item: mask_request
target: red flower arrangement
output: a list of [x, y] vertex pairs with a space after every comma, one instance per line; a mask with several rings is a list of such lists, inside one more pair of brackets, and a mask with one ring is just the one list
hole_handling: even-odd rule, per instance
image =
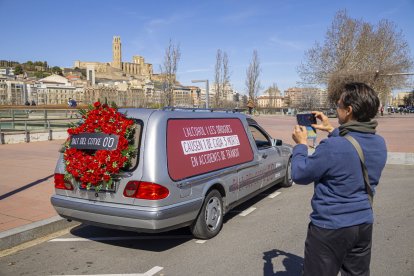
[[[67, 172], [65, 176], [66, 179], [73, 178], [80, 183], [81, 187], [89, 189], [93, 186], [95, 191], [99, 191], [105, 184], [107, 188], [112, 186], [114, 175], [118, 174], [121, 169], [125, 169], [130, 166], [132, 157], [136, 154], [136, 150], [133, 146], [134, 121], [128, 118], [123, 114], [118, 112], [116, 107], [110, 107], [106, 104], [102, 104], [96, 101], [93, 106], [90, 106], [88, 110], [81, 111], [83, 122], [77, 126], [73, 126], [67, 130], [69, 136], [64, 145], [64, 158]], [[102, 133], [108, 135], [114, 135], [118, 136], [118, 143], [116, 149], [111, 150], [101, 149], [94, 150], [88, 149], [81, 149], [70, 143], [74, 136], [89, 133]]]

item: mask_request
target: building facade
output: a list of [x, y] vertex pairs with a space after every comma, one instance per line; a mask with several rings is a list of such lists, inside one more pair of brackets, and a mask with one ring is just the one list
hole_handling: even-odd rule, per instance
[[27, 92], [25, 84], [23, 81], [11, 80], [4, 78], [0, 78], [0, 105], [23, 105], [27, 99]]
[[414, 92], [400, 92], [396, 94], [394, 98], [392, 98], [391, 105], [392, 106], [397, 107], [401, 105], [405, 105], [405, 103], [404, 98], [409, 96], [409, 95]]
[[281, 94], [280, 90], [278, 89], [276, 85], [273, 86], [268, 88], [263, 94], [263, 95], [257, 97], [257, 104], [259, 108], [281, 108], [286, 106], [284, 98]]
[[67, 104], [69, 98], [75, 99], [77, 102], [81, 102], [84, 100], [83, 91], [70, 83], [67, 78], [57, 75], [52, 75], [45, 78], [41, 79], [37, 82], [35, 87], [36, 92], [35, 101], [38, 105], [56, 105]]
[[328, 99], [327, 91], [322, 89], [309, 87], [305, 88], [293, 87], [288, 89], [284, 91], [285, 98], [285, 102], [286, 106], [304, 109], [321, 108], [327, 108], [329, 104]]
[[263, 108], [281, 108], [286, 106], [284, 97], [280, 96], [266, 95], [262, 95], [258, 97], [257, 100], [258, 107]]

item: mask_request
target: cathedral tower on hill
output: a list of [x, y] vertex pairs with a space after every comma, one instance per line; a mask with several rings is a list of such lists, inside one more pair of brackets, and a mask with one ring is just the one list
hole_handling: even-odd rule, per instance
[[94, 68], [96, 74], [96, 78], [102, 78], [120, 80], [127, 80], [131, 77], [136, 78], [142, 78], [151, 79], [153, 74], [152, 64], [146, 63], [143, 57], [139, 56], [132, 56], [132, 62], [122, 62], [122, 57], [121, 38], [118, 36], [114, 36], [112, 43], [112, 62], [95, 62], [75, 61], [74, 66], [83, 69]]
[[122, 63], [121, 44], [121, 40], [119, 36], [115, 36], [113, 37], [112, 48], [113, 56], [112, 67], [120, 69], [122, 69]]

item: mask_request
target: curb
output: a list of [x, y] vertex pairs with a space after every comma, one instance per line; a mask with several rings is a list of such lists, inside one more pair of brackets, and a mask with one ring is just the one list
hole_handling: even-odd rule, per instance
[[[386, 165], [414, 165], [414, 153], [408, 152], [388, 152], [387, 154], [387, 158]], [[313, 154], [315, 150], [311, 148], [308, 148], [308, 153], [309, 155]]]
[[398, 165], [414, 165], [414, 153], [408, 152], [388, 152], [387, 161], [386, 165], [387, 164]]
[[8, 249], [16, 246], [50, 234], [58, 231], [76, 226], [81, 223], [75, 222], [69, 222], [65, 219], [59, 216], [55, 216], [50, 218], [19, 227], [5, 231], [0, 233], [0, 250]]

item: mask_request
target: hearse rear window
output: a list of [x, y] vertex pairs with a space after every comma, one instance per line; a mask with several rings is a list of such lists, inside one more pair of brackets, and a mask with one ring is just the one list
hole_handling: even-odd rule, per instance
[[232, 166], [248, 162], [253, 160], [253, 154], [248, 137], [241, 121], [235, 117], [231, 119], [172, 119], [168, 120], [167, 133], [167, 148], [168, 170], [170, 177], [175, 181]]
[[135, 124], [134, 141], [134, 148], [138, 149], [137, 150], [137, 154], [131, 160], [131, 165], [128, 170], [129, 171], [135, 170], [138, 164], [140, 153], [140, 147], [142, 134], [142, 130], [143, 126], [142, 121], [138, 120], [135, 120]]

